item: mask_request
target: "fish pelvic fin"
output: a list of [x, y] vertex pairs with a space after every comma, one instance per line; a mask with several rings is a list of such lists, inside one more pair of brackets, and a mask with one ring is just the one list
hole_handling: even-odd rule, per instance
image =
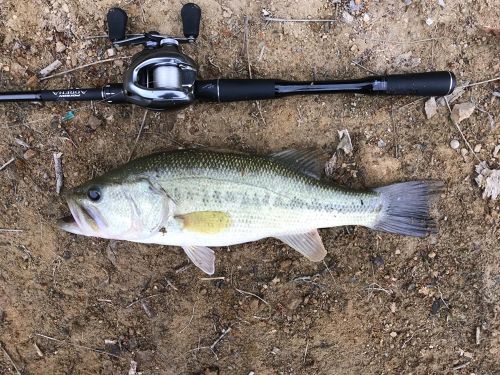
[[296, 233], [284, 235], [275, 238], [277, 238], [297, 251], [313, 262], [319, 262], [323, 260], [327, 253], [325, 249], [320, 236], [317, 229], [315, 229], [310, 231], [302, 233]]
[[215, 258], [214, 251], [208, 247], [200, 246], [183, 246], [182, 248], [186, 254], [193, 263], [196, 266], [204, 272], [209, 275], [213, 275], [215, 271]]
[[431, 199], [442, 191], [444, 184], [438, 181], [414, 181], [410, 182], [398, 183], [374, 189], [376, 192], [380, 193], [381, 207], [378, 217], [372, 229], [398, 234], [419, 237], [423, 237], [431, 233], [437, 233], [437, 227], [435, 221], [430, 217], [429, 208]]

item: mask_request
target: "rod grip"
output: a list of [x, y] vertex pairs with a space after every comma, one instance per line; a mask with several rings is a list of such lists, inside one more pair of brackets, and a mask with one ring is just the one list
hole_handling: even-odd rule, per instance
[[385, 77], [386, 86], [384, 94], [395, 95], [435, 96], [442, 96], [450, 94], [454, 89], [456, 85], [456, 80], [454, 74], [448, 71], [438, 71], [434, 72], [430, 72], [406, 74], [389, 75]]
[[220, 79], [216, 80], [196, 81], [194, 92], [196, 98], [207, 101], [228, 102], [237, 101], [258, 100], [262, 100], [275, 98], [275, 85], [276, 81], [271, 79]]

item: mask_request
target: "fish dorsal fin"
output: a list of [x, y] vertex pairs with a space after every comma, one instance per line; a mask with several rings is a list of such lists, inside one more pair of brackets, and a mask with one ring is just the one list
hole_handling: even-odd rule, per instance
[[193, 232], [208, 234], [220, 233], [226, 229], [231, 225], [231, 220], [228, 213], [221, 211], [198, 211], [180, 215], [175, 218], [181, 221], [183, 229]]
[[290, 234], [276, 237], [285, 243], [299, 252], [311, 261], [318, 262], [323, 260], [327, 253], [325, 249], [320, 236], [316, 228], [308, 232]]
[[213, 275], [215, 271], [215, 258], [214, 251], [208, 247], [200, 246], [183, 246], [183, 250], [184, 250], [186, 254], [193, 263], [197, 267], [209, 275]]
[[291, 169], [317, 179], [321, 176], [324, 165], [321, 158], [325, 156], [320, 150], [301, 150], [289, 149], [270, 154], [269, 158]]

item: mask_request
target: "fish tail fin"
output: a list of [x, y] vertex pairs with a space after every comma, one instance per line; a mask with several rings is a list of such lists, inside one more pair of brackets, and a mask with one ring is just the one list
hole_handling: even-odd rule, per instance
[[372, 228], [378, 230], [398, 234], [419, 237], [423, 237], [431, 233], [437, 233], [437, 227], [435, 221], [429, 216], [429, 207], [431, 198], [441, 192], [443, 187], [443, 183], [438, 181], [413, 181], [411, 182], [398, 183], [374, 189], [377, 192], [381, 195], [382, 208], [376, 221]]

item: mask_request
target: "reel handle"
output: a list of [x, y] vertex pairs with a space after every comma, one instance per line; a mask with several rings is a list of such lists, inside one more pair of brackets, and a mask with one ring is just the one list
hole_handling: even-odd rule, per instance
[[181, 15], [183, 27], [183, 33], [186, 38], [193, 41], [199, 36], [199, 32], [201, 19], [201, 8], [197, 5], [193, 3], [187, 3], [182, 7], [181, 11]]
[[126, 29], [128, 17], [125, 11], [118, 7], [114, 7], [109, 10], [107, 14], [108, 34], [109, 39], [113, 42], [119, 41], [125, 39], [126, 33]]

